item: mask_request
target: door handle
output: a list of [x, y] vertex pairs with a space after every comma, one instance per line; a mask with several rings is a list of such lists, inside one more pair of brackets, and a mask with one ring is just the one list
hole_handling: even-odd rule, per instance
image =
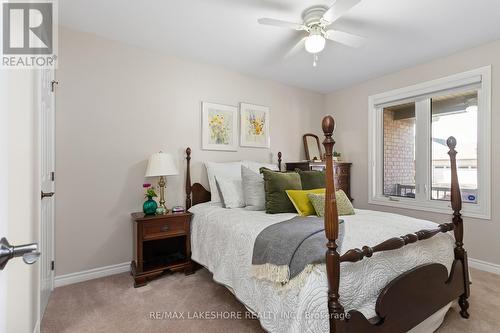
[[24, 262], [27, 264], [34, 264], [38, 259], [40, 255], [40, 252], [38, 252], [38, 244], [34, 243], [17, 246], [11, 246], [5, 237], [0, 240], [0, 271], [4, 268], [10, 259], [17, 257], [22, 257]]
[[56, 192], [45, 192], [41, 191], [41, 199], [48, 197], [52, 197], [55, 193]]

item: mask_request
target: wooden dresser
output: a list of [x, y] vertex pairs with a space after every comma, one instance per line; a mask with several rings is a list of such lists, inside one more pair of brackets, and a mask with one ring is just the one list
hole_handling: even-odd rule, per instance
[[[350, 185], [350, 172], [352, 163], [334, 161], [334, 178], [335, 186], [336, 190], [342, 189], [346, 194], [351, 201], [353, 201], [351, 196]], [[303, 161], [299, 162], [290, 162], [286, 163], [286, 171], [293, 171], [296, 169], [305, 170], [303, 171], [312, 170], [324, 170], [326, 167], [326, 163], [321, 161], [317, 162], [311, 161]]]

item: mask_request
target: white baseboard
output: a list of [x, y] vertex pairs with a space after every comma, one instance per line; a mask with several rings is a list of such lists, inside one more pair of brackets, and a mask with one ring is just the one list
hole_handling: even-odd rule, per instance
[[35, 327], [34, 328], [33, 333], [40, 333], [40, 320], [39, 318], [35, 324]]
[[79, 272], [56, 276], [54, 280], [54, 284], [56, 288], [67, 285], [86, 281], [107, 276], [118, 274], [130, 271], [130, 262], [127, 262], [119, 264], [113, 265], [97, 268]]
[[[130, 263], [128, 262], [97, 268], [79, 272], [56, 276], [54, 281], [55, 287], [59, 287], [67, 285], [86, 281], [111, 275], [118, 274], [130, 271]], [[491, 263], [477, 259], [469, 258], [469, 266], [476, 269], [500, 275], [500, 265]]]
[[469, 258], [468, 260], [470, 268], [471, 267], [480, 270], [500, 275], [500, 265], [491, 263], [477, 259]]

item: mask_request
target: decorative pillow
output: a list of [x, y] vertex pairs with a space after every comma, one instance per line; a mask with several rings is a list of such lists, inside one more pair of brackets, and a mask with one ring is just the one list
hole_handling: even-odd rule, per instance
[[325, 171], [304, 171], [299, 169], [295, 169], [295, 171], [299, 174], [301, 179], [302, 187], [305, 190], [323, 188], [327, 187], [326, 186], [326, 180]]
[[206, 166], [209, 184], [209, 188], [211, 193], [211, 202], [217, 203], [222, 201], [220, 195], [217, 185], [216, 180], [216, 176], [222, 177], [226, 179], [241, 179], [241, 162], [216, 163], [214, 162], [205, 162], [205, 166]]
[[[355, 213], [352, 204], [343, 190], [339, 190], [335, 192], [336, 197], [338, 214], [341, 215], [354, 215]], [[316, 212], [316, 215], [322, 217], [324, 216], [325, 202], [325, 194], [307, 194], [308, 197]]]
[[279, 167], [275, 164], [273, 164], [258, 162], [246, 160], [244, 160], [243, 162], [242, 160], [242, 165], [248, 168], [258, 174], [260, 173], [260, 168], [263, 167], [267, 168], [267, 169], [275, 171], [279, 171], [278, 168]]
[[270, 214], [281, 213], [294, 213], [296, 212], [295, 208], [285, 191], [288, 190], [301, 190], [302, 188], [299, 174], [297, 173], [293, 172], [285, 173], [273, 171], [262, 167], [260, 170], [264, 177], [265, 195], [265, 203], [266, 213]]
[[242, 179], [227, 179], [217, 176], [216, 179], [217, 184], [220, 191], [222, 203], [225, 208], [240, 208], [245, 206], [244, 195], [243, 197]]
[[306, 216], [316, 214], [315, 209], [311, 203], [309, 197], [308, 199], [308, 194], [325, 194], [325, 188], [319, 188], [321, 189], [305, 190], [285, 190], [288, 196], [292, 202], [299, 216]]
[[242, 183], [243, 193], [245, 205], [245, 209], [250, 210], [265, 210], [265, 198], [264, 179], [261, 175], [242, 165], [241, 168]]

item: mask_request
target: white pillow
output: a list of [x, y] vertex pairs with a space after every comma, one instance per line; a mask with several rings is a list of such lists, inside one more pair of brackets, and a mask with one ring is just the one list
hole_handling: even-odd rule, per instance
[[260, 170], [258, 170], [262, 167], [264, 167], [274, 171], [279, 171], [278, 168], [279, 167], [275, 164], [273, 164], [258, 162], [246, 160], [244, 160], [241, 164], [248, 168], [254, 172], [257, 172], [255, 173], [260, 174]]
[[245, 202], [243, 194], [242, 181], [241, 179], [227, 179], [222, 177], [216, 176], [216, 180], [218, 187], [220, 191], [222, 202], [225, 208], [240, 208], [245, 206]]
[[211, 193], [211, 202], [217, 203], [222, 201], [217, 187], [216, 178], [218, 176], [222, 178], [229, 179], [241, 179], [241, 167], [242, 163], [240, 161], [236, 162], [221, 163], [211, 162], [204, 162], [207, 170], [210, 191]]
[[243, 194], [245, 203], [245, 209], [250, 210], [265, 210], [265, 193], [263, 176], [261, 174], [257, 173], [242, 165], [241, 167], [242, 183]]

